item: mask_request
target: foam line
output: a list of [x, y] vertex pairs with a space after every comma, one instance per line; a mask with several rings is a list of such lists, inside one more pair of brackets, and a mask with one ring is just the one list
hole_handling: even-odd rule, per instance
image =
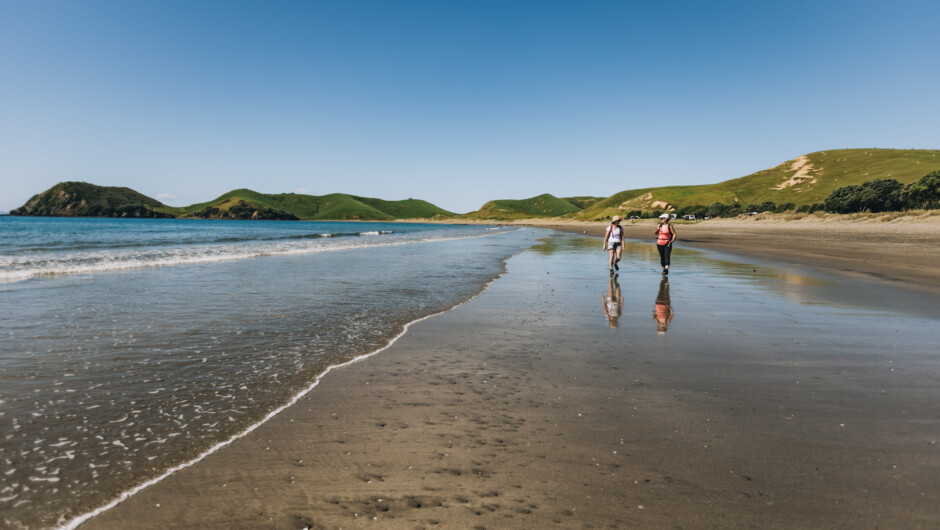
[[[356, 242], [340, 242], [327, 246], [284, 246], [268, 243], [247, 247], [216, 248], [203, 246], [191, 248], [180, 248], [161, 251], [147, 251], [132, 256], [113, 251], [72, 255], [61, 258], [52, 257], [38, 267], [30, 267], [29, 258], [17, 257], [9, 259], [0, 259], [0, 267], [7, 270], [0, 270], [0, 283], [13, 283], [40, 277], [52, 277], [75, 274], [88, 274], [127, 271], [137, 269], [217, 263], [271, 256], [286, 256], [405, 245], [449, 241], [489, 236], [494, 234], [484, 232], [477, 234], [450, 236], [435, 234], [419, 239], [387, 241], [365, 237]], [[374, 235], [381, 235], [392, 231], [374, 232]]]
[[297, 402], [317, 387], [322, 379], [333, 370], [345, 367], [376, 355], [392, 347], [400, 338], [404, 336], [412, 325], [449, 312], [474, 300], [488, 291], [493, 284], [508, 272], [508, 262], [516, 253], [503, 260], [504, 268], [503, 272], [488, 282], [480, 292], [465, 301], [459, 303], [448, 309], [422, 317], [405, 324], [401, 332], [390, 340], [388, 344], [372, 352], [358, 356], [348, 361], [327, 367], [304, 389], [295, 395], [285, 404], [272, 411], [259, 421], [234, 436], [215, 445], [194, 458], [170, 469], [160, 475], [122, 493], [115, 499], [105, 505], [77, 517], [58, 527], [61, 530], [71, 530], [75, 529], [92, 518], [105, 512], [143, 490], [160, 482], [175, 473], [195, 464], [239, 439], [244, 437]]

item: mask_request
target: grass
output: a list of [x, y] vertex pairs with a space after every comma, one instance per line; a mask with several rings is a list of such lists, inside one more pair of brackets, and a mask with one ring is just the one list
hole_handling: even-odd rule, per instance
[[226, 217], [228, 213], [240, 218], [255, 212], [263, 217], [273, 215], [286, 218], [285, 213], [307, 220], [384, 220], [407, 219], [446, 219], [456, 215], [427, 202], [415, 199], [393, 201], [340, 194], [317, 196], [298, 194], [264, 194], [247, 189], [239, 189], [228, 192], [213, 200], [184, 207], [171, 207], [128, 188], [105, 187], [79, 182], [63, 182], [29, 200], [23, 209], [33, 215], [46, 215], [111, 216], [110, 212], [131, 208], [145, 212], [157, 212], [176, 217]]
[[894, 179], [906, 185], [917, 180], [932, 171], [940, 169], [940, 150], [844, 149], [817, 152], [806, 155], [805, 178], [789, 186], [781, 187], [783, 183], [790, 181], [798, 171], [794, 166], [798, 159], [787, 161], [775, 167], [738, 178], [711, 185], [658, 187], [620, 192], [575, 215], [579, 219], [599, 220], [631, 210], [646, 210], [674, 208], [695, 205], [707, 206], [717, 202], [747, 204], [764, 202], [806, 204], [821, 203], [834, 189], [851, 184], [858, 184], [877, 179]]
[[580, 212], [581, 208], [569, 201], [561, 199], [549, 194], [544, 194], [532, 198], [519, 200], [496, 200], [488, 202], [478, 211], [463, 215], [461, 218], [472, 219], [513, 220], [532, 217], [559, 217]]
[[215, 200], [190, 206], [183, 209], [187, 214], [213, 206], [221, 209], [230, 204], [233, 199], [238, 199], [247, 203], [271, 209], [284, 211], [306, 220], [376, 220], [448, 218], [454, 214], [425, 201], [413, 199], [398, 201], [388, 201], [380, 199], [361, 197], [338, 193], [321, 196], [289, 193], [285, 194], [263, 194], [247, 189], [238, 189], [224, 194]]
[[21, 208], [13, 211], [27, 212], [31, 215], [82, 216], [119, 215], [126, 210], [133, 210], [132, 216], [152, 217], [154, 212], [176, 216], [180, 209], [171, 207], [126, 187], [104, 187], [82, 182], [62, 182], [42, 193], [34, 196]]
[[[843, 149], [815, 152], [750, 175], [714, 184], [693, 186], [669, 186], [622, 191], [606, 198], [584, 196], [560, 198], [547, 194], [520, 200], [496, 200], [488, 202], [478, 211], [462, 215], [454, 214], [425, 201], [413, 199], [393, 201], [342, 194], [318, 196], [299, 194], [263, 194], [247, 189], [233, 190], [211, 201], [180, 208], [168, 206], [128, 188], [102, 187], [84, 183], [70, 182], [62, 183], [30, 199], [25, 205], [43, 215], [98, 215], [102, 212], [133, 208], [137, 211], [154, 212], [181, 217], [196, 213], [211, 207], [220, 210], [255, 208], [259, 211], [287, 212], [301, 219], [314, 220], [472, 219], [483, 220], [515, 220], [529, 218], [567, 218], [581, 220], [601, 220], [633, 210], [671, 210], [694, 205], [708, 206], [717, 202], [744, 205], [768, 201], [801, 205], [820, 203], [836, 188], [878, 179], [894, 179], [906, 185], [940, 168], [940, 150]], [[72, 208], [63, 208], [63, 193], [70, 197]]]

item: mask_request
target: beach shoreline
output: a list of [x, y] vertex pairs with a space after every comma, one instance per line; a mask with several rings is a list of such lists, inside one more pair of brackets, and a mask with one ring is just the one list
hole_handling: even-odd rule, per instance
[[[757, 526], [764, 528], [856, 526], [873, 523], [889, 527], [930, 527], [940, 522], [933, 508], [937, 490], [936, 423], [920, 424], [931, 413], [918, 405], [932, 401], [935, 358], [925, 371], [898, 359], [891, 366], [902, 371], [904, 379], [878, 380], [883, 394], [857, 393], [887, 361], [879, 355], [854, 353], [850, 365], [836, 358], [822, 361], [815, 349], [785, 351], [781, 362], [754, 357], [747, 348], [709, 337], [657, 335], [649, 314], [660, 275], [642, 271], [621, 280], [635, 306], [636, 290], [651, 297], [636, 314], [641, 315], [643, 334], [623, 336], [603, 318], [597, 295], [608, 286], [607, 274], [585, 272], [584, 264], [597, 262], [593, 244], [558, 234], [549, 244], [575, 245], [577, 252], [540, 248], [511, 258], [508, 273], [472, 302], [417, 324], [382, 354], [331, 372], [311, 393], [245, 437], [88, 521], [82, 528], [260, 528], [568, 527]], [[678, 308], [679, 315], [695, 312], [688, 306]], [[899, 405], [915, 417], [897, 415]], [[896, 434], [920, 425], [915, 434]]]
[[[749, 217], [692, 222], [674, 221], [679, 236], [674, 246], [711, 249], [763, 260], [810, 267], [885, 283], [904, 289], [940, 295], [940, 256], [940, 214], [930, 211], [920, 215], [852, 215], [803, 216], [793, 219], [782, 216], [765, 214]], [[545, 228], [603, 238], [607, 223], [529, 219], [510, 223]], [[622, 225], [627, 239], [652, 242], [656, 220], [627, 220]]]

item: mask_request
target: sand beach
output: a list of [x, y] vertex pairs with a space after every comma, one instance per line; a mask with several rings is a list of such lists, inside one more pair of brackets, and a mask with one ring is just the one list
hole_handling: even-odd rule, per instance
[[[671, 277], [662, 278], [650, 243], [629, 243], [620, 275], [609, 279], [597, 239], [558, 232], [507, 262], [508, 273], [472, 302], [416, 324], [386, 351], [328, 374], [315, 390], [247, 436], [89, 520], [80, 528], [670, 528], [737, 527], [784, 528], [928, 528], [940, 526], [940, 398], [940, 357], [935, 347], [940, 305], [929, 289], [906, 289], [858, 278], [875, 274], [911, 286], [916, 274], [866, 262], [847, 276], [767, 261], [788, 250], [797, 262], [811, 239], [762, 233], [760, 260], [730, 259], [726, 254], [677, 248]], [[605, 315], [603, 299], [617, 284], [625, 301], [622, 314], [613, 319]], [[715, 233], [680, 225], [680, 234], [706, 247]], [[664, 334], [656, 324], [657, 305], [667, 302], [674, 316]], [[751, 230], [722, 226], [723, 242], [732, 251], [732, 234]]]
[[[897, 287], [940, 294], [940, 237], [940, 215], [933, 210], [914, 215], [897, 213], [844, 215], [833, 214], [799, 215], [760, 214], [753, 216], [690, 222], [675, 221], [680, 241], [677, 245], [714, 249], [771, 261], [808, 266], [867, 279], [891, 283]], [[549, 227], [560, 230], [603, 237], [606, 224], [564, 221], [524, 220], [517, 224]], [[651, 241], [655, 220], [628, 220], [623, 223], [626, 238]]]

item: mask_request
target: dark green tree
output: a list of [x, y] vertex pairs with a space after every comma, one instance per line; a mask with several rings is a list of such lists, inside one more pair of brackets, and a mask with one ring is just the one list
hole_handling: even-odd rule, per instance
[[710, 205], [707, 209], [707, 216], [712, 217], [724, 217], [728, 209], [727, 205], [717, 202]]
[[900, 210], [904, 204], [902, 197], [903, 185], [892, 179], [881, 179], [863, 183], [862, 185], [850, 185], [836, 189], [825, 199], [824, 204], [827, 211], [837, 213], [852, 213], [865, 211], [878, 212]]
[[717, 202], [707, 207], [706, 215], [710, 217], [733, 217], [742, 213], [743, 211], [740, 205], [735, 204], [731, 205], [727, 205]]
[[904, 188], [902, 184], [896, 180], [892, 179], [880, 179], [872, 181], [866, 182], [861, 186], [867, 191], [864, 195], [866, 201], [863, 208], [873, 212], [896, 211], [903, 209], [902, 193]]
[[901, 200], [910, 208], [923, 209], [940, 208], [940, 171], [935, 171], [926, 175], [920, 179], [908, 185], [903, 191]]
[[824, 201], [826, 211], [834, 213], [853, 213], [861, 211], [860, 205], [863, 203], [861, 197], [863, 189], [858, 185], [849, 185], [834, 190]]
[[688, 205], [690, 206], [685, 206], [679, 209], [676, 213], [678, 217], [682, 217], [688, 215], [693, 215], [699, 218], [705, 216], [707, 211], [707, 207], [703, 205]]

